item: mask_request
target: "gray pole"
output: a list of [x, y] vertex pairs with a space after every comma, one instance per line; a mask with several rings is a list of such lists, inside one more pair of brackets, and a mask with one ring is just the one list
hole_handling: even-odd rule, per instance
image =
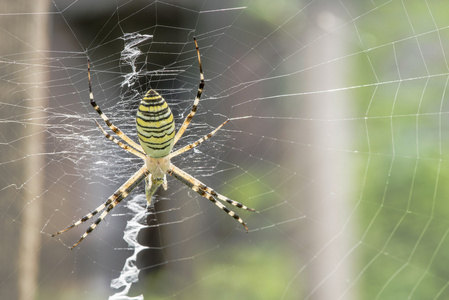
[[[28, 300], [36, 298], [38, 277], [41, 229], [41, 197], [44, 186], [44, 176], [42, 169], [45, 163], [43, 155], [45, 134], [42, 124], [45, 118], [46, 92], [44, 87], [48, 74], [43, 66], [46, 62], [42, 59], [49, 54], [40, 52], [48, 49], [48, 22], [49, 0], [16, 0], [12, 1], [0, 1], [0, 58], [0, 78], [10, 78], [0, 82], [0, 101], [4, 105], [0, 112], [0, 120], [11, 120], [11, 122], [0, 122], [0, 129], [3, 144], [1, 149], [3, 166], [1, 172], [8, 175], [1, 178], [2, 200], [0, 206], [3, 215], [0, 219], [2, 247], [0, 258], [1, 269], [0, 276], [5, 279], [0, 291], [2, 299], [11, 299]], [[7, 187], [17, 182], [19, 189]], [[26, 64], [12, 63], [16, 60]], [[4, 160], [15, 160], [9, 164]], [[16, 116], [21, 119], [11, 117]]]
[[350, 96], [344, 91], [328, 91], [345, 87], [345, 79], [348, 74], [348, 68], [340, 58], [344, 57], [348, 43], [345, 39], [346, 35], [342, 29], [335, 30], [342, 22], [336, 13], [330, 10], [328, 11], [313, 11], [309, 16], [316, 26], [308, 30], [310, 41], [314, 41], [306, 48], [305, 55], [306, 64], [313, 67], [307, 71], [304, 90], [311, 93], [303, 96], [301, 102], [311, 119], [307, 126], [307, 142], [310, 146], [302, 153], [297, 155], [297, 169], [302, 170], [313, 183], [302, 196], [306, 198], [301, 200], [307, 220], [305, 226], [300, 232], [304, 235], [298, 238], [306, 245], [301, 258], [306, 265], [304, 277], [307, 281], [306, 299], [354, 299], [354, 295], [346, 291], [352, 277], [352, 264], [353, 256], [350, 251], [351, 226], [347, 223], [350, 218], [351, 181], [353, 177], [349, 154], [343, 150], [350, 149], [352, 135], [349, 121], [342, 120], [349, 108]]

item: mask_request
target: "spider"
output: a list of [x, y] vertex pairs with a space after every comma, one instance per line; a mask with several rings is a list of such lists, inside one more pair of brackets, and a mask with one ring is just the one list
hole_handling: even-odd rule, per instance
[[173, 152], [172, 149], [184, 133], [196, 112], [205, 84], [199, 49], [196, 38], [194, 39], [199, 65], [200, 81], [196, 97], [191, 110], [176, 134], [173, 115], [166, 101], [155, 91], [151, 89], [146, 93], [139, 105], [136, 117], [136, 128], [140, 145], [133, 141], [111, 122], [96, 103], [92, 91], [90, 68], [90, 61], [87, 62], [90, 103], [106, 124], [123, 142], [107, 133], [99, 123], [95, 121], [104, 136], [125, 150], [142, 159], [145, 164], [135, 173], [102, 204], [93, 211], [66, 228], [52, 235], [52, 237], [67, 231], [90, 219], [98, 213], [102, 211], [99, 217], [70, 249], [75, 248], [94, 230], [113, 208], [129, 195], [131, 191], [145, 179], [145, 192], [148, 205], [151, 205], [151, 198], [160, 185], [167, 190], [167, 183], [166, 174], [169, 174], [199, 194], [213, 203], [244, 226], [247, 233], [249, 229], [240, 217], [224, 205], [220, 201], [226, 202], [236, 207], [250, 211], [254, 210], [238, 202], [223, 196], [171, 163], [171, 159], [197, 146], [211, 137], [226, 124], [228, 119], [208, 134], [196, 141]]

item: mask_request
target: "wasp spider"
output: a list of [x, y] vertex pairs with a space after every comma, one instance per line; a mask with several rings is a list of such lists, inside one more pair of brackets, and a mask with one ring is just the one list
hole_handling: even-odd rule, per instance
[[240, 203], [223, 196], [171, 163], [171, 159], [197, 146], [208, 139], [227, 123], [227, 120], [211, 132], [195, 142], [172, 152], [172, 148], [182, 136], [194, 116], [205, 85], [199, 50], [196, 39], [194, 39], [198, 59], [200, 75], [200, 84], [191, 110], [176, 134], [173, 115], [165, 100], [155, 91], [151, 89], [144, 96], [137, 111], [136, 122], [137, 133], [140, 145], [134, 142], [109, 120], [94, 100], [91, 84], [90, 65], [88, 60], [88, 78], [90, 103], [107, 125], [123, 142], [112, 136], [108, 133], [96, 122], [103, 134], [110, 140], [125, 150], [141, 158], [144, 162], [143, 166], [104, 202], [93, 211], [66, 228], [52, 235], [53, 236], [60, 234], [83, 223], [102, 211], [98, 218], [71, 248], [72, 249], [78, 245], [91, 233], [113, 208], [121, 202], [139, 183], [145, 179], [146, 198], [150, 206], [152, 196], [160, 185], [167, 190], [167, 183], [166, 174], [169, 174], [199, 194], [213, 203], [244, 226], [248, 233], [248, 228], [240, 217], [221, 203], [221, 200], [244, 210], [255, 211]]

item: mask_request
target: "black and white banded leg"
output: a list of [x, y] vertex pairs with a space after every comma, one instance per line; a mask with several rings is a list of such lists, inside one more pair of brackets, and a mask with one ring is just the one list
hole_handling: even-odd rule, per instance
[[144, 153], [143, 148], [138, 144], [131, 139], [125, 134], [116, 126], [111, 122], [107, 116], [103, 113], [101, 109], [96, 103], [93, 95], [91, 81], [90, 66], [90, 62], [88, 59], [88, 76], [89, 92], [90, 104], [101, 117], [109, 128], [118, 136], [132, 147], [143, 153]]
[[103, 204], [98, 207], [92, 212], [86, 215], [82, 218], [65, 229], [58, 232], [52, 235], [52, 237], [62, 233], [72, 228], [77, 226], [86, 221], [90, 219], [94, 216], [101, 211], [103, 211], [99, 217], [86, 231], [77, 242], [70, 248], [73, 249], [86, 238], [98, 225], [116, 205], [120, 203], [123, 199], [127, 197], [130, 192], [149, 174], [147, 167], [144, 165], [111, 196]]
[[[248, 227], [240, 217], [234, 212], [230, 210], [216, 199], [211, 193], [207, 192], [207, 190], [211, 191], [214, 195], [218, 197], [218, 194], [211, 189], [206, 186], [201, 182], [172, 164], [170, 165], [169, 174], [171, 175], [190, 188], [213, 203], [244, 226], [247, 232], [249, 231]], [[253, 209], [249, 208], [238, 202], [227, 198], [221, 195], [220, 196], [219, 200], [223, 200], [239, 208], [245, 209], [250, 211], [254, 211]]]
[[204, 76], [202, 68], [201, 60], [200, 56], [199, 49], [196, 39], [194, 37], [194, 41], [196, 49], [198, 59], [200, 74], [200, 82], [197, 93], [196, 97], [192, 106], [192, 108], [190, 112], [179, 129], [174, 138], [174, 146], [184, 133], [194, 116], [197, 110], [198, 105], [205, 85]]

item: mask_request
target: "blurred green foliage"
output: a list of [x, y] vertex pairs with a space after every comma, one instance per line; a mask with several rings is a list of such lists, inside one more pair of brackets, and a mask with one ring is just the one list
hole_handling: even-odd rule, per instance
[[[197, 282], [192, 286], [186, 287], [182, 292], [182, 299], [279, 299], [294, 276], [296, 272], [285, 257], [294, 257], [278, 245], [257, 245], [240, 248], [230, 245], [226, 251], [227, 257], [218, 259], [211, 254], [207, 259], [201, 259], [191, 276], [197, 280], [182, 278], [166, 278], [163, 272], [147, 278], [148, 288], [146, 295], [151, 295], [151, 299], [164, 299], [171, 293], [158, 288], [167, 287], [167, 280], [173, 284], [182, 281]], [[286, 294], [284, 299], [297, 299], [296, 296]], [[178, 291], [175, 287], [172, 292]]]
[[357, 27], [360, 32], [360, 42], [364, 57], [357, 66], [357, 75], [365, 76], [370, 83], [375, 73], [379, 85], [359, 89], [360, 116], [366, 115], [364, 130], [360, 130], [357, 138], [359, 150], [365, 153], [359, 164], [360, 181], [354, 185], [361, 187], [358, 209], [360, 224], [359, 230], [362, 246], [356, 272], [359, 276], [359, 292], [362, 299], [447, 299], [449, 295], [447, 287], [449, 278], [449, 245], [447, 237], [449, 230], [449, 209], [447, 180], [449, 176], [448, 153], [448, 116], [447, 75], [440, 76], [447, 72], [444, 49], [448, 36], [447, 31], [434, 32], [447, 22], [447, 16], [441, 12], [449, 10], [449, 3], [442, 1], [394, 1], [388, 5], [380, 8], [373, 14], [368, 14], [357, 21]]

